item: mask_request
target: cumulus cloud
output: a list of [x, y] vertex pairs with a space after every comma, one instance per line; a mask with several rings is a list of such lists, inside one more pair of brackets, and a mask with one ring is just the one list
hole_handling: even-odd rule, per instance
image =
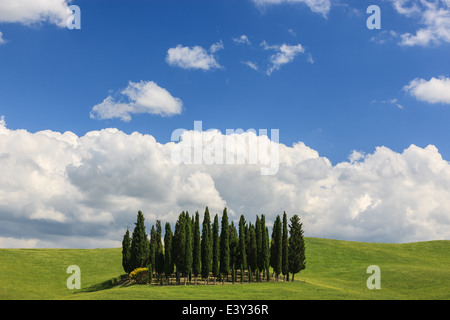
[[[279, 45], [268, 45], [266, 41], [263, 41], [261, 44], [265, 50], [273, 50], [277, 52], [270, 57], [270, 65], [266, 73], [270, 75], [273, 71], [278, 70], [284, 65], [289, 63], [293, 61], [296, 56], [300, 53], [304, 53], [306, 51], [301, 44], [295, 45], [289, 45], [285, 44]], [[310, 54], [308, 57], [308, 62], [313, 63], [313, 59]]]
[[19, 23], [25, 25], [29, 25], [46, 22], [49, 23], [54, 24], [60, 27], [65, 27], [67, 19], [72, 13], [68, 6], [67, 2], [64, 0], [16, 0], [12, 1], [0, 1], [0, 23]]
[[3, 33], [1, 31], [0, 34], [0, 45], [6, 43], [6, 41], [3, 37]]
[[417, 78], [413, 80], [407, 85], [402, 89], [418, 100], [423, 101], [434, 104], [437, 103], [450, 104], [450, 79], [442, 76], [438, 78], [433, 77], [429, 80], [421, 79]]
[[[214, 163], [176, 164], [172, 159], [174, 150], [190, 138], [200, 137], [202, 151], [211, 154], [212, 147], [223, 148], [223, 141], [231, 138], [216, 130], [204, 132], [184, 131], [180, 140], [162, 144], [157, 142], [153, 136], [135, 132], [129, 135], [115, 128], [89, 132], [80, 137], [70, 132], [61, 133], [50, 131], [31, 133], [24, 130], [10, 130], [2, 122], [0, 129], [0, 245], [11, 247], [100, 247], [119, 246], [126, 226], [132, 227], [138, 210], [143, 210], [148, 228], [158, 219], [174, 223], [182, 209], [194, 213], [197, 209], [202, 214], [207, 204], [213, 214], [221, 212], [227, 205], [232, 220], [238, 220], [241, 213], [249, 220], [254, 220], [256, 215], [265, 214], [269, 225], [284, 210], [290, 215], [298, 214], [302, 217], [306, 235], [360, 241], [399, 242], [450, 238], [450, 164], [441, 155], [435, 145], [423, 148], [412, 145], [400, 153], [380, 146], [372, 153], [353, 152], [348, 161], [335, 165], [301, 142], [288, 146], [279, 143], [279, 171], [276, 175], [264, 176], [260, 174], [261, 163], [251, 164], [246, 161], [242, 164], [228, 165]], [[243, 139], [231, 149], [246, 159], [246, 147], [239, 144], [243, 141], [267, 141], [268, 137], [247, 132], [234, 135]], [[231, 151], [224, 147], [223, 155]]]
[[170, 48], [167, 53], [166, 61], [169, 65], [179, 67], [185, 69], [198, 69], [206, 71], [209, 70], [222, 68], [222, 66], [218, 63], [214, 54], [218, 51], [224, 48], [222, 41], [218, 41], [220, 42], [215, 43], [207, 50], [200, 46], [186, 47], [178, 44], [175, 48]]
[[247, 36], [246, 35], [242, 35], [238, 38], [233, 38], [233, 41], [238, 44], [242, 44], [251, 45], [251, 43]]
[[179, 114], [182, 112], [182, 101], [178, 98], [173, 97], [166, 89], [162, 88], [152, 81], [141, 81], [137, 83], [130, 81], [127, 87], [119, 93], [118, 101], [111, 95], [104, 99], [101, 103], [94, 106], [91, 111], [90, 116], [93, 119], [106, 119], [119, 118], [123, 121], [131, 121], [131, 114], [140, 114], [144, 113], [168, 116]]
[[257, 6], [262, 7], [270, 5], [277, 5], [287, 3], [291, 4], [295, 4], [299, 3], [308, 6], [311, 11], [322, 15], [325, 17], [327, 16], [331, 8], [331, 0], [252, 0]]
[[436, 45], [443, 43], [450, 43], [450, 4], [448, 0], [425, 1], [419, 0], [391, 0], [395, 9], [398, 13], [407, 17], [419, 20], [421, 26], [413, 33], [408, 32], [400, 35], [401, 40], [399, 44], [406, 46], [428, 46], [433, 44]]

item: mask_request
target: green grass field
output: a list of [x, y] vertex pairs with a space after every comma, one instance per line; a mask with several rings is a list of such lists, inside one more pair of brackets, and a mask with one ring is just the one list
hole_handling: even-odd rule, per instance
[[[244, 284], [168, 286], [134, 285], [130, 286], [112, 285], [113, 279], [117, 279], [123, 272], [121, 264], [121, 248], [105, 249], [0, 249], [0, 299], [163, 299], [167, 300], [172, 299], [220, 299], [224, 300], [313, 299], [365, 299], [450, 299], [450, 241], [435, 241], [404, 244], [382, 244], [354, 242], [314, 238], [306, 238], [307, 269], [295, 276], [295, 282], [269, 282]], [[65, 272], [69, 265], [78, 265], [81, 270], [81, 290], [69, 290], [65, 284], [70, 275]], [[378, 265], [381, 270], [381, 289], [368, 290], [366, 281], [370, 275], [365, 272], [369, 265]]]

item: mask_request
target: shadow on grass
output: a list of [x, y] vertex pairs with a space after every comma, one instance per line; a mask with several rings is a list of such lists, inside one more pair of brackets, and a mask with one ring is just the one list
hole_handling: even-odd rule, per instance
[[75, 292], [76, 293], [85, 293], [101, 291], [110, 289], [114, 287], [122, 285], [128, 282], [129, 281], [127, 273], [118, 277], [107, 280], [97, 284], [95, 284], [91, 286], [86, 288], [82, 288], [82, 289]]

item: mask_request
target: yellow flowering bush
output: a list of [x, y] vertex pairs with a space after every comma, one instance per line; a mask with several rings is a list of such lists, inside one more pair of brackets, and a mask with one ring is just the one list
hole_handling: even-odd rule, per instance
[[129, 274], [131, 280], [137, 281], [135, 282], [139, 284], [144, 284], [148, 282], [149, 278], [149, 269], [147, 268], [138, 268], [134, 270]]

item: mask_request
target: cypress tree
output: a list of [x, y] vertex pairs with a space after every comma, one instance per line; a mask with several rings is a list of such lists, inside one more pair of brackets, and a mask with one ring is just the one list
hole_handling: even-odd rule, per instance
[[263, 263], [262, 244], [262, 233], [261, 222], [258, 216], [256, 216], [255, 230], [256, 240], [256, 258], [258, 271], [255, 268], [257, 279], [259, 279], [259, 274], [258, 274], [261, 269], [262, 271], [264, 267]]
[[164, 264], [165, 262], [163, 249], [162, 242], [162, 230], [161, 221], [157, 219], [156, 224], [156, 243], [155, 266], [155, 270], [158, 275], [158, 279], [160, 276], [164, 271]]
[[249, 228], [250, 242], [248, 259], [249, 269], [250, 269], [252, 270], [252, 274], [256, 274], [257, 270], [257, 248], [256, 237], [255, 226], [251, 224], [250, 224]]
[[201, 248], [201, 272], [202, 278], [208, 281], [209, 275], [211, 271], [212, 265], [212, 245], [211, 224], [209, 210], [206, 206], [202, 227]]
[[237, 265], [239, 265], [238, 257], [239, 253], [239, 241], [237, 231], [233, 221], [232, 221], [230, 226], [229, 227], [229, 236], [230, 256], [230, 269], [233, 271]]
[[220, 271], [223, 276], [223, 281], [225, 281], [224, 277], [229, 275], [230, 269], [230, 258], [229, 235], [229, 228], [228, 221], [227, 208], [225, 208], [223, 212], [222, 219], [221, 227], [220, 244]]
[[149, 253], [149, 260], [148, 264], [152, 266], [152, 271], [156, 271], [156, 262], [157, 250], [157, 246], [156, 237], [157, 239], [156, 231], [154, 225], [152, 225], [152, 227], [150, 231]]
[[290, 226], [289, 224], [290, 232], [289, 247], [288, 252], [289, 266], [289, 270], [292, 274], [292, 283], [294, 280], [294, 275], [302, 270], [304, 270], [306, 266], [305, 249], [302, 226], [300, 219], [296, 214], [290, 220]]
[[220, 252], [219, 233], [219, 229], [218, 216], [216, 213], [214, 220], [212, 230], [212, 246], [213, 244], [212, 253], [213, 254], [212, 261], [212, 269], [213, 275], [215, 278], [214, 282], [216, 279], [219, 275], [220, 271], [219, 267], [220, 265]]
[[191, 226], [192, 226], [189, 216], [188, 212], [186, 212], [186, 230], [185, 234], [186, 238], [185, 245], [186, 243], [185, 256], [185, 265], [184, 270], [185, 282], [185, 286], [188, 279], [188, 277], [190, 281], [191, 270], [192, 272], [193, 254], [192, 232]]
[[270, 255], [269, 232], [267, 226], [265, 229], [265, 246], [267, 247], [266, 254], [266, 279], [269, 283], [270, 279], [269, 271], [270, 267]]
[[239, 263], [241, 266], [241, 275], [243, 276], [245, 268], [246, 270], [247, 268], [247, 262], [246, 249], [245, 228], [245, 219], [243, 215], [241, 215], [239, 223], [239, 254], [240, 256]]
[[137, 220], [133, 233], [131, 242], [130, 255], [130, 268], [133, 270], [140, 267], [146, 267], [148, 263], [149, 253], [149, 241], [146, 234], [145, 229], [144, 217], [141, 211], [138, 212]]
[[192, 271], [195, 278], [195, 285], [197, 282], [197, 277], [201, 272], [201, 243], [200, 232], [199, 219], [199, 215], [198, 210], [195, 214], [194, 227], [194, 232], [193, 230], [194, 235], [193, 242], [193, 258]]
[[261, 226], [262, 237], [261, 244], [262, 242], [261, 257], [261, 263], [260, 267], [261, 269], [268, 278], [268, 274], [267, 270], [269, 266], [269, 250], [268, 233], [267, 229], [265, 225], [265, 215], [261, 215], [261, 222], [260, 220]]
[[282, 274], [284, 275], [285, 279], [283, 279], [289, 281], [289, 272], [288, 251], [288, 229], [287, 216], [285, 211], [283, 215], [282, 230]]
[[282, 271], [282, 226], [280, 216], [278, 215], [276, 219], [274, 224], [273, 237], [274, 243], [273, 241], [274, 249], [272, 252], [274, 255], [273, 263], [274, 263], [273, 267], [276, 275], [277, 280], [277, 282]]
[[170, 223], [166, 223], [165, 226], [164, 247], [164, 270], [166, 277], [168, 283], [169, 283], [169, 279], [172, 274], [174, 270], [174, 265], [172, 257], [172, 252], [173, 234], [171, 230], [171, 228]]
[[131, 241], [129, 232], [128, 227], [123, 238], [122, 245], [122, 265], [124, 269], [124, 271], [128, 274], [132, 271], [130, 267], [131, 245]]
[[179, 216], [175, 226], [175, 230], [173, 239], [172, 250], [172, 258], [176, 267], [177, 282], [179, 285], [179, 277], [181, 272], [184, 272], [185, 266], [185, 261], [186, 239], [185, 234], [186, 232], [185, 215], [183, 211]]

